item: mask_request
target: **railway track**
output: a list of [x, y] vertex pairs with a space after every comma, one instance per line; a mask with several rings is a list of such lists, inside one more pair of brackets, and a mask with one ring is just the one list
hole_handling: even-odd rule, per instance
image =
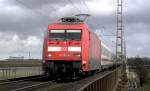
[[11, 83], [6, 83], [0, 84], [0, 90], [3, 91], [78, 91], [78, 90], [80, 91], [81, 88], [90, 83], [94, 80], [100, 77], [103, 77], [109, 73], [110, 73], [114, 70], [110, 70], [108, 71], [101, 72], [97, 74], [96, 74], [93, 76], [92, 76], [82, 79], [66, 80], [68, 81], [57, 82], [53, 80], [49, 80], [45, 77], [41, 77], [30, 79], [15, 81], [9, 82]]
[[48, 85], [52, 83], [54, 81], [47, 81], [49, 80], [45, 77], [47, 76], [35, 76], [37, 77], [22, 79], [13, 81], [9, 81], [1, 83], [0, 84], [0, 90], [3, 91], [28, 91], [30, 88], [30, 90], [34, 88], [34, 89], [40, 87]]
[[83, 87], [85, 85], [98, 78], [99, 77], [104, 76], [110, 72], [112, 71], [104, 71], [106, 72], [102, 72], [93, 76], [88, 77], [84, 79], [79, 79], [81, 80], [77, 79], [74, 79], [76, 80], [62, 82], [51, 85], [41, 88], [40, 88], [34, 91], [79, 91], [77, 90], [81, 91], [79, 89]]
[[52, 81], [49, 81], [45, 82], [39, 82], [32, 84], [33, 83], [29, 83], [33, 85], [25, 86], [21, 87], [10, 90], [13, 91], [29, 91], [37, 89], [43, 87], [53, 85], [55, 83]]
[[25, 81], [30, 80], [31, 80], [47, 77], [43, 75], [35, 75], [37, 76], [33, 76], [23, 77], [11, 79], [3, 80], [0, 82], [0, 85], [14, 83], [23, 81], [27, 80]]

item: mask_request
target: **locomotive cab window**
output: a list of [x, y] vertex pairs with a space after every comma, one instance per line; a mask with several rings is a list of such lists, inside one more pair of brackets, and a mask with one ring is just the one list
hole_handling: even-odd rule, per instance
[[66, 30], [66, 40], [81, 40], [81, 30]]
[[77, 41], [81, 40], [81, 30], [50, 30], [49, 35], [49, 40], [77, 40]]
[[51, 30], [49, 34], [49, 40], [64, 40], [65, 32], [65, 30]]

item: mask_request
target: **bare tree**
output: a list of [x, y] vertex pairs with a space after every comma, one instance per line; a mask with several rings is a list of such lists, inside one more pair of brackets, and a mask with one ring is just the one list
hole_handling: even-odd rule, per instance
[[144, 83], [148, 75], [148, 69], [146, 69], [145, 65], [144, 67], [145, 63], [144, 65], [144, 60], [142, 58], [138, 57], [137, 56], [134, 60], [135, 72], [136, 73], [138, 78], [140, 82], [140, 86], [143, 87], [143, 83]]

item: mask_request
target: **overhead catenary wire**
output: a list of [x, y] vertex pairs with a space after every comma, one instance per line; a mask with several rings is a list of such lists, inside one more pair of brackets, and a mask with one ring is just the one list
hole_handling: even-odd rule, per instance
[[91, 12], [88, 6], [84, 0], [82, 1], [85, 6], [86, 7], [88, 12], [91, 13]]
[[50, 7], [52, 10], [53, 8], [53, 12], [54, 11], [56, 16], [59, 17], [59, 16], [56, 11], [57, 11], [57, 9], [51, 6]]
[[[91, 11], [86, 2], [84, 1], [86, 0], [83, 0], [83, 2], [89, 13], [91, 13]], [[107, 34], [106, 37], [107, 35], [110, 36], [116, 36], [116, 34], [114, 34], [114, 33], [110, 31], [111, 34]], [[95, 18], [94, 15], [93, 18]]]
[[[18, 2], [16, 3], [18, 3], [24, 7], [30, 9], [28, 10], [32, 10], [33, 9], [29, 6], [25, 5], [25, 3], [24, 3], [20, 0], [14, 0]], [[32, 11], [33, 13], [40, 14], [40, 15], [44, 16], [46, 15], [43, 15], [43, 13], [36, 11]], [[48, 16], [46, 16], [46, 17], [47, 17]]]
[[[42, 18], [46, 19], [51, 17], [49, 16], [48, 15], [43, 13], [39, 11], [35, 11], [37, 10], [33, 11], [30, 11], [38, 15], [44, 16]], [[32, 7], [28, 6], [23, 2], [20, 0], [15, 0], [15, 1], [24, 7], [30, 9], [28, 10], [33, 10]], [[58, 16], [56, 13], [56, 9], [55, 11], [53, 7], [51, 7], [55, 12], [56, 16]]]
[[[86, 0], [81, 1], [83, 2], [83, 4], [86, 8], [89, 14], [91, 15], [92, 13], [89, 7], [85, 1]], [[91, 25], [94, 29], [94, 25], [96, 25], [92, 23], [94, 22], [90, 22]], [[95, 18], [93, 15], [91, 16], [94, 18]], [[93, 18], [93, 20], [94, 20], [94, 19]]]
[[72, 4], [73, 7], [80, 13], [82, 13], [78, 7], [70, 0], [66, 0], [71, 4]]
[[[103, 35], [101, 37], [101, 38], [104, 37], [117, 37], [115, 36], [117, 35], [112, 32], [109, 33], [111, 34], [101, 34], [97, 36]], [[85, 0], [83, 0], [83, 3], [90, 15], [91, 13], [92, 15], [92, 13], [90, 9]], [[92, 22], [90, 22], [91, 25], [94, 29], [94, 26], [98, 26], [95, 22], [95, 24]], [[96, 20], [96, 18], [93, 14], [92, 16], [93, 20]], [[104, 41], [103, 40], [103, 42], [104, 42]], [[106, 42], [106, 44], [107, 44], [107, 43]]]

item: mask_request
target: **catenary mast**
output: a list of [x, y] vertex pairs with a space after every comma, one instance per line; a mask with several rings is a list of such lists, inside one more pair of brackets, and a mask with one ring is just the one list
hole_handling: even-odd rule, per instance
[[116, 42], [116, 56], [117, 62], [121, 63], [120, 62], [122, 63], [124, 57], [123, 56], [123, 21], [122, 8], [122, 0], [117, 0], [117, 29]]

